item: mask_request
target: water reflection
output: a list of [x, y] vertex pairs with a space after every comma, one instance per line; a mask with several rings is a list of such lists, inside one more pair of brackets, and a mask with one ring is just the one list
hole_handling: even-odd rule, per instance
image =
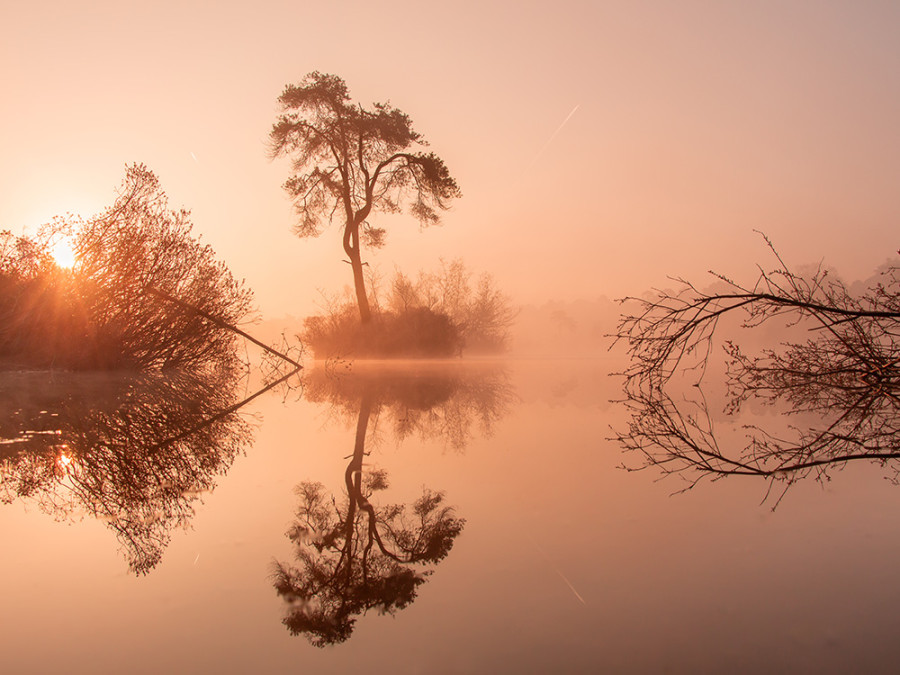
[[371, 400], [374, 432], [390, 432], [398, 442], [413, 438], [423, 440], [440, 439], [450, 448], [461, 450], [477, 435], [488, 437], [492, 434], [494, 425], [507, 414], [514, 397], [507, 369], [490, 363], [470, 364], [455, 362], [360, 362], [352, 364], [340, 363], [310, 370], [304, 377], [304, 398], [311, 402], [328, 404], [331, 416], [353, 423], [364, 399]]
[[303, 482], [295, 489], [300, 499], [294, 523], [286, 535], [295, 545], [293, 565], [276, 561], [273, 577], [275, 589], [288, 606], [283, 622], [293, 635], [304, 634], [313, 645], [320, 647], [349, 639], [357, 617], [372, 609], [391, 614], [415, 601], [418, 588], [448, 554], [465, 523], [445, 501], [445, 494], [425, 487], [419, 497], [408, 504], [374, 503], [374, 497], [389, 488], [388, 472], [366, 462], [366, 443], [377, 442], [379, 424], [389, 428], [398, 441], [414, 436], [424, 439], [442, 437], [452, 448], [463, 449], [477, 426], [483, 434], [491, 434], [494, 425], [506, 412], [513, 396], [505, 370], [493, 368], [470, 369], [448, 366], [385, 366], [378, 368], [361, 365], [352, 369], [325, 368], [312, 371], [305, 379], [305, 397], [312, 402], [328, 403], [333, 416], [356, 420], [353, 452], [343, 475], [344, 496], [338, 501], [321, 483]]
[[237, 393], [241, 375], [237, 369], [211, 367], [188, 372], [180, 371], [134, 374], [0, 373], [0, 496], [6, 504], [18, 499], [37, 502], [42, 509], [63, 520], [85, 515], [105, 521], [121, 543], [130, 569], [137, 574], [148, 573], [160, 560], [174, 529], [188, 526], [198, 497], [213, 488], [217, 477], [223, 474], [251, 439], [251, 425], [237, 411], [249, 399], [239, 400]]
[[765, 478], [782, 495], [796, 481], [807, 478], [828, 481], [831, 471], [857, 461], [878, 462], [896, 483], [900, 470], [900, 383], [894, 362], [878, 368], [846, 359], [835, 368], [820, 358], [807, 360], [802, 368], [793, 356], [788, 366], [781, 362], [792, 356], [748, 359], [732, 346], [727, 366], [724, 416], [713, 415], [700, 382], [673, 396], [675, 386], [656, 386], [647, 378], [636, 378], [626, 382], [626, 403], [632, 414], [628, 428], [616, 437], [627, 449], [642, 454], [646, 465], [687, 478], [689, 487], [704, 477], [720, 478], [731, 475], [748, 475]]
[[[680, 279], [678, 291], [662, 290], [640, 299], [628, 299], [629, 312], [622, 315], [615, 337], [626, 344], [630, 362], [624, 371], [626, 402], [633, 415], [628, 429], [617, 436], [627, 449], [641, 453], [648, 464], [687, 477], [691, 485], [704, 476], [750, 475], [763, 477], [786, 488], [803, 477], [829, 478], [829, 471], [860, 460], [885, 465], [897, 481], [900, 455], [900, 316], [898, 309], [900, 270], [890, 263], [871, 282], [850, 287], [821, 266], [804, 275], [792, 272], [767, 236], [762, 235], [778, 265], [769, 272], [761, 267], [755, 283], [743, 285], [715, 272], [719, 284], [706, 290]], [[759, 424], [743, 423], [744, 440], [722, 439], [723, 420], [714, 421], [701, 389], [717, 379], [721, 366], [726, 414], [733, 415], [749, 407], [778, 413]], [[692, 386], [674, 397], [679, 382]], [[717, 340], [723, 340], [723, 350], [713, 349]], [[719, 363], [716, 355], [724, 353], [724, 361]]]

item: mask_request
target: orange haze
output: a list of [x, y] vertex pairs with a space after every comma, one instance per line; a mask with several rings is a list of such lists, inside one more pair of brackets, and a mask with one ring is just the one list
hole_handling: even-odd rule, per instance
[[852, 279], [866, 276], [900, 247], [897, 221], [900, 210], [900, 4], [880, 2], [767, 1], [747, 3], [669, 2], [455, 2], [167, 2], [8, 2], [0, 30], [0, 71], [4, 85], [0, 130], [0, 228], [21, 232], [68, 210], [89, 215], [111, 202], [127, 163], [143, 162], [158, 175], [174, 206], [192, 208], [195, 227], [239, 277], [247, 278], [265, 315], [304, 314], [313, 311], [319, 288], [334, 292], [350, 281], [335, 228], [313, 241], [291, 235], [292, 211], [280, 185], [288, 174], [287, 162], [266, 160], [266, 142], [281, 88], [315, 69], [344, 77], [354, 98], [365, 103], [386, 100], [408, 113], [457, 178], [464, 193], [440, 227], [421, 231], [413, 219], [391, 219], [386, 247], [367, 258], [388, 275], [398, 265], [409, 271], [461, 256], [473, 270], [490, 271], [517, 302], [621, 296], [666, 283], [666, 274], [700, 278], [710, 266], [745, 279], [767, 252], [753, 229], [765, 230], [792, 265], [824, 260]]

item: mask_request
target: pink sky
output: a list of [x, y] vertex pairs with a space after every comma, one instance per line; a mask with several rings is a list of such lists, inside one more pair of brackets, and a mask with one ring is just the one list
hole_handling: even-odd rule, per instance
[[266, 140], [282, 87], [313, 70], [340, 74], [361, 103], [385, 100], [407, 112], [456, 177], [464, 194], [439, 227], [421, 231], [413, 218], [391, 219], [386, 248], [366, 257], [384, 272], [435, 267], [439, 258], [463, 258], [475, 271], [490, 271], [517, 302], [639, 293], [675, 274], [698, 279], [711, 267], [742, 279], [753, 278], [753, 262], [769, 260], [755, 229], [766, 231], [792, 265], [824, 260], [850, 278], [866, 276], [900, 249], [900, 5], [888, 2], [521, 2], [208, 2], [19, 2], [4, 8], [0, 31], [0, 70], [5, 88], [0, 113], [0, 228], [21, 232], [66, 211], [90, 215], [111, 202], [127, 163], [142, 162], [158, 174], [173, 206], [192, 208], [195, 229], [254, 290], [264, 314], [308, 314], [321, 289], [333, 292], [350, 282], [336, 227], [314, 241], [293, 237], [291, 205], [280, 187], [288, 172], [287, 162], [266, 160]]

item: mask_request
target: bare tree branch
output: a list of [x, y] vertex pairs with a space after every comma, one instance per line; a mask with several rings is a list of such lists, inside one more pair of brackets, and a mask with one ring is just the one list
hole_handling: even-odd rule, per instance
[[[746, 289], [723, 275], [714, 274], [725, 286], [724, 291], [703, 291], [681, 279], [679, 291], [658, 291], [653, 299], [626, 299], [637, 304], [638, 310], [621, 318], [615, 340], [625, 343], [630, 362], [624, 373], [625, 406], [632, 412], [629, 426], [614, 436], [625, 448], [643, 457], [642, 467], [656, 466], [666, 474], [681, 474], [692, 485], [704, 476], [755, 475], [788, 485], [804, 475], [827, 480], [829, 470], [859, 459], [889, 465], [896, 478], [900, 453], [900, 355], [900, 277], [895, 265], [883, 270], [878, 281], [862, 294], [855, 295], [820, 267], [808, 277], [792, 273], [767, 239], [780, 267], [773, 271], [762, 271], [753, 286]], [[739, 317], [743, 335], [777, 319], [793, 330], [807, 328], [809, 337], [803, 342], [788, 342], [750, 357], [736, 341], [724, 340], [726, 398], [725, 413], [736, 414], [750, 399], [778, 406], [787, 416], [808, 421], [778, 433], [753, 426], [745, 427], [747, 443], [721, 445], [707, 404], [702, 396], [675, 401], [670, 392], [684, 376], [694, 371], [693, 385], [701, 386], [720, 327], [719, 322], [725, 315]]]

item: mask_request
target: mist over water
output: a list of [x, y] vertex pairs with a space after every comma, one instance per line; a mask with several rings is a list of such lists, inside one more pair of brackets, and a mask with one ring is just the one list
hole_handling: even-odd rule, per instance
[[[897, 544], [897, 492], [881, 466], [850, 466], [825, 483], [797, 481], [772, 511], [766, 480], [725, 479], [673, 496], [685, 483], [649, 469], [631, 474], [620, 467], [641, 464], [609, 436], [628, 422], [622, 407], [609, 401], [620, 394], [619, 359], [597, 360], [365, 364], [311, 369], [302, 382], [255, 399], [240, 414], [253, 430], [233, 460], [208, 465], [217, 476], [191, 493], [182, 522], [157, 521], [168, 539], [150, 574], [129, 573], [130, 544], [112, 529], [124, 512], [55, 511], [48, 504], [81, 494], [78, 485], [106, 485], [110, 494], [126, 494], [121, 472], [77, 458], [79, 470], [48, 475], [40, 496], [10, 493], [24, 475], [4, 454], [2, 529], [18, 543], [3, 558], [7, 611], [17, 617], [4, 639], [27, 642], [50, 598], [67, 630], [39, 653], [10, 652], [11, 670], [126, 667], [131, 672], [214, 670], [280, 672], [302, 661], [316, 672], [345, 672], [377, 658], [396, 672], [520, 672], [534, 670], [647, 672], [782, 668], [837, 673], [864, 663], [867, 671], [881, 671], [895, 658], [889, 637]], [[379, 574], [414, 580], [411, 596], [374, 596], [362, 586], [306, 587], [306, 601], [273, 587], [275, 563], [298, 575], [297, 552], [308, 552], [310, 565], [323, 563], [315, 546], [330, 536], [298, 514], [303, 486], [317, 486], [323, 518], [340, 507], [355, 480], [362, 480], [356, 568], [363, 563], [370, 503], [387, 552], [398, 555], [411, 539], [387, 539], [422, 522], [411, 510], [423, 495], [439, 495], [447, 517], [462, 525], [436, 559], [398, 562], [371, 551], [365, 564], [372, 590]], [[352, 627], [337, 644], [323, 650], [289, 617], [322, 607], [346, 607]], [[143, 493], [148, 514], [170, 512], [150, 493]], [[196, 451], [172, 447], [174, 467]], [[36, 458], [49, 451], [34, 447], [20, 456]], [[19, 386], [16, 407], [31, 409]], [[866, 573], [847, 576], [864, 560]], [[127, 401], [113, 417], [128, 415]]]

